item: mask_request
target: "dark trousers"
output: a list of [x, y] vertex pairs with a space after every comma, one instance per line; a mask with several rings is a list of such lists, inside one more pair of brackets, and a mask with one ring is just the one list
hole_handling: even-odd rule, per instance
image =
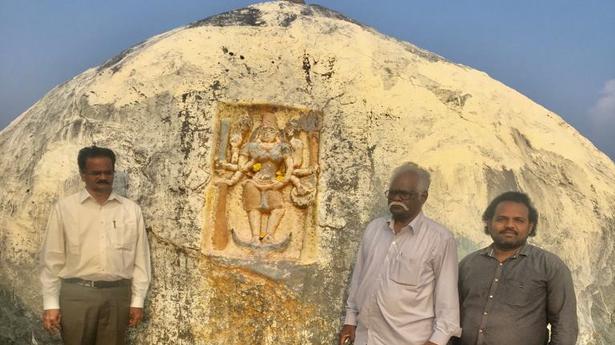
[[130, 286], [124, 286], [105, 288], [94, 288], [63, 282], [60, 293], [61, 333], [65, 345], [123, 345], [125, 341], [125, 335], [128, 324], [131, 295]]

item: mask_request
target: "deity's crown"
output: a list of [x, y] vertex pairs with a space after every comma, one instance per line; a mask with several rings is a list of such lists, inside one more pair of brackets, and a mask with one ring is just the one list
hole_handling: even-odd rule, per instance
[[275, 113], [271, 112], [265, 112], [262, 116], [262, 121], [261, 126], [264, 127], [271, 127], [277, 129], [278, 129], [277, 119]]

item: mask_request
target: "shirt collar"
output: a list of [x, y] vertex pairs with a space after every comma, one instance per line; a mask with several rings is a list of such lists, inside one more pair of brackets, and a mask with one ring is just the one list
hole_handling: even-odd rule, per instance
[[[511, 258], [515, 258], [519, 256], [528, 256], [529, 254], [530, 249], [530, 245], [526, 242], [522, 247], [517, 250], [515, 254], [511, 256]], [[494, 257], [494, 247], [493, 242], [492, 244], [480, 250], [479, 249], [479, 254], [487, 256]]]
[[[407, 229], [412, 232], [416, 232], [419, 228], [420, 223], [423, 217], [423, 212], [421, 211], [410, 223], [403, 227], [400, 231], [401, 232]], [[393, 216], [389, 216], [387, 220], [388, 228], [393, 232], [394, 232], [393, 225], [394, 225], [394, 221], [392, 217]]]
[[492, 245], [490, 245], [486, 247], [479, 250], [478, 252], [480, 255], [487, 256], [493, 256], [493, 252]]
[[[80, 192], [79, 197], [79, 202], [82, 203], [86, 201], [86, 200], [90, 198], [94, 200], [94, 199], [84, 187]], [[121, 203], [123, 203], [121, 199], [116, 193], [112, 191], [109, 197], [108, 196], [107, 202], [113, 200], [115, 200]]]
[[531, 246], [526, 242], [520, 249], [517, 254], [517, 255], [528, 256], [529, 254], [530, 248]]

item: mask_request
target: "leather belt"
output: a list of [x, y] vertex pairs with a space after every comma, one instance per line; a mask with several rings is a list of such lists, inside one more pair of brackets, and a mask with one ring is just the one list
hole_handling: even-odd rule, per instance
[[74, 284], [87, 287], [96, 288], [108, 288], [124, 286], [131, 286], [131, 279], [124, 279], [113, 281], [96, 281], [86, 280], [78, 278], [67, 278], [62, 280], [64, 283]]

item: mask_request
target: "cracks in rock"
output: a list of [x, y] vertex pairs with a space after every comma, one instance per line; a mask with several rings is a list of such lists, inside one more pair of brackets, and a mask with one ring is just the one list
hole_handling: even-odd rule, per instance
[[305, 51], [304, 53], [302, 63], [302, 69], [304, 70], [305, 78], [306, 82], [311, 89], [312, 82], [311, 77], [311, 68], [312, 68], [310, 60], [310, 56]]
[[376, 171], [375, 166], [374, 159], [373, 155], [377, 145], [373, 144], [375, 145], [369, 146], [368, 146], [366, 151], [370, 164], [370, 169], [372, 177], [372, 179], [376, 176], [375, 171]]
[[150, 227], [146, 227], [146, 231], [150, 234], [149, 238], [153, 238], [158, 242], [172, 247], [190, 257], [198, 258], [205, 255], [200, 251], [200, 248], [192, 247], [178, 244], [166, 238], [164, 238], [154, 231], [151, 226]]
[[[180, 110], [177, 116], [181, 122], [179, 134], [180, 138], [180, 150], [183, 154], [184, 159], [187, 160], [192, 152], [195, 141], [195, 133], [204, 132], [209, 132], [210, 130], [204, 127], [199, 126], [197, 116], [194, 114], [200, 111], [200, 106], [203, 106], [200, 101], [204, 99], [197, 90], [192, 92], [184, 93], [181, 97], [184, 104], [184, 109]], [[219, 81], [215, 80], [210, 88], [211, 88], [213, 95], [212, 99], [217, 99], [215, 92], [221, 88]], [[190, 105], [196, 105], [196, 109], [191, 109]], [[189, 103], [188, 100], [189, 96], [191, 98]]]
[[146, 99], [147, 97], [142, 91], [138, 90], [135, 86], [131, 86], [131, 89], [141, 97], [141, 98]]
[[208, 255], [202, 252], [200, 248], [182, 245], [163, 237], [157, 233], [150, 227], [145, 227], [148, 234], [148, 238], [152, 239], [161, 244], [173, 248], [177, 251], [189, 257], [203, 261], [208, 264], [214, 263], [221, 269], [227, 269], [236, 273], [241, 272], [240, 274], [249, 274], [262, 279], [272, 282], [276, 282], [277, 281], [264, 274], [252, 270], [248, 272], [244, 267], [245, 263], [240, 263], [235, 260], [223, 257], [217, 257]]
[[197, 185], [193, 187], [188, 187], [192, 192], [196, 192], [202, 190], [204, 186], [206, 186], [211, 180], [211, 176], [209, 175], [206, 179]]
[[337, 226], [330, 225], [319, 223], [318, 225], [319, 227], [328, 229], [336, 231], [341, 231], [345, 229], [346, 228], [341, 226], [339, 227], [335, 227]]
[[324, 103], [324, 105], [318, 110], [322, 111], [327, 108], [332, 101], [337, 99], [345, 95], [345, 92], [343, 92], [339, 94], [328, 98], [327, 99]]
[[339, 104], [343, 106], [355, 104], [358, 101], [354, 100], [356, 101], [340, 102]]
[[335, 72], [334, 69], [336, 60], [335, 57], [330, 57], [328, 60], [328, 71], [324, 73], [319, 74], [327, 79], [331, 79], [331, 78]]
[[326, 71], [319, 71], [315, 69], [320, 61], [314, 57], [310, 55], [307, 51], [304, 51], [302, 61], [302, 68], [304, 72], [306, 82], [308, 91], [312, 88], [314, 82], [313, 78], [314, 76], [318, 77], [318, 76], [322, 77], [322, 81], [326, 81], [330, 80], [335, 72], [335, 67], [336, 57], [329, 57], [326, 62], [322, 67]]
[[192, 150], [192, 144], [194, 137], [190, 122], [191, 118], [190, 112], [186, 110], [179, 111], [178, 117], [181, 118], [180, 139], [180, 146], [181, 144], [180, 150], [183, 154], [183, 159], [187, 160]]

